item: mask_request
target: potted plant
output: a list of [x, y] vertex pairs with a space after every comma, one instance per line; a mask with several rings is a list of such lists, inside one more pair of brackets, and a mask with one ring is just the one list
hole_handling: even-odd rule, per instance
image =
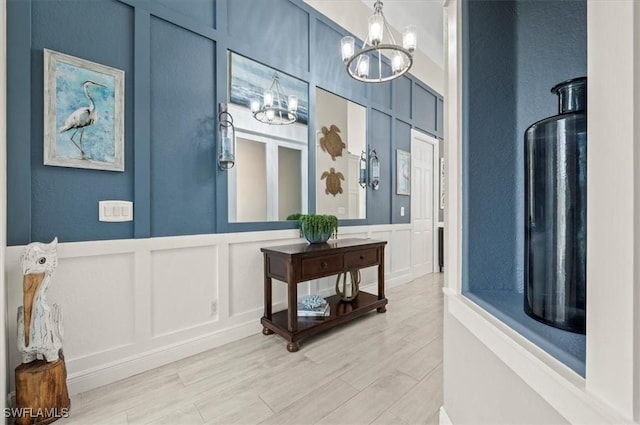
[[297, 219], [299, 223], [300, 233], [303, 236], [307, 239], [309, 243], [325, 243], [330, 238], [336, 238], [338, 230], [338, 220], [336, 216], [332, 215], [300, 214]]

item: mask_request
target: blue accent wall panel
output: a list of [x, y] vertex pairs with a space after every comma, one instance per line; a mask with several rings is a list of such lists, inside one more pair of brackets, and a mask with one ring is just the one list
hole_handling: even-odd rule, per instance
[[[133, 236], [133, 222], [115, 223], [98, 222], [98, 201], [108, 199], [133, 200], [133, 194], [133, 98], [132, 94], [133, 58], [133, 8], [116, 1], [100, 2], [92, 5], [91, 13], [87, 13], [81, 1], [60, 2], [32, 2], [33, 18], [31, 59], [32, 93], [31, 117], [22, 117], [31, 128], [31, 160], [32, 182], [31, 190], [32, 214], [32, 240], [47, 241], [57, 235], [62, 242], [71, 241], [128, 238]], [[125, 76], [125, 173], [47, 166], [43, 166], [43, 47], [124, 70]], [[70, 30], [61, 31], [65, 27]]]
[[[391, 163], [393, 170], [391, 178], [392, 184], [392, 194], [393, 198], [392, 207], [392, 223], [411, 223], [411, 197], [406, 195], [396, 195], [397, 179], [396, 177], [397, 173], [396, 167], [397, 161], [397, 153], [396, 149], [400, 149], [411, 153], [411, 126], [403, 121], [397, 120], [395, 121], [394, 140], [394, 146]], [[401, 217], [400, 210], [403, 206], [405, 209], [405, 215]]]
[[7, 245], [28, 244], [31, 239], [31, 124], [30, 120], [31, 106], [31, 76], [30, 72], [31, 40], [31, 3], [22, 1], [10, 0], [7, 4], [7, 106], [7, 139], [7, 165]]
[[[370, 85], [371, 91], [371, 96], [374, 106], [386, 109], [392, 109], [392, 82], [386, 82], [384, 83], [378, 83]], [[383, 73], [391, 73], [390, 65], [384, 62], [381, 64]], [[371, 69], [372, 75], [377, 75], [377, 61], [373, 61], [371, 64]]]
[[216, 8], [216, 0], [152, 0], [155, 2], [181, 13], [209, 27], [215, 28]]
[[524, 246], [524, 133], [527, 127], [539, 120], [557, 114], [557, 97], [549, 92], [554, 85], [568, 79], [586, 75], [586, 1], [546, 1], [520, 0], [505, 2], [467, 2], [468, 16], [464, 25], [468, 40], [468, 46], [464, 53], [468, 67], [465, 79], [466, 104], [468, 121], [464, 146], [468, 163], [466, 167], [466, 207], [468, 245], [464, 262], [467, 268], [469, 290], [504, 289], [523, 292]]
[[316, 43], [312, 52], [315, 58], [316, 69], [315, 76], [318, 85], [322, 88], [362, 104], [365, 103], [366, 95], [366, 85], [349, 77], [345, 69], [345, 67], [340, 55], [340, 41], [343, 35], [324, 23], [318, 21], [316, 25]]
[[228, 31], [230, 36], [245, 43], [253, 53], [249, 56], [288, 73], [299, 74], [304, 71], [308, 71], [309, 65], [309, 17], [307, 13], [288, 0], [272, 0], [266, 1], [244, 0], [229, 0], [227, 4], [228, 16]]
[[411, 119], [411, 115], [412, 99], [411, 95], [412, 81], [405, 76], [393, 81], [394, 86], [393, 107], [397, 117], [407, 121]]
[[[216, 215], [216, 211], [226, 211], [226, 175], [216, 169], [215, 155], [217, 103], [228, 99], [227, 51], [233, 51], [301, 79], [368, 108], [368, 143], [377, 149], [381, 161], [382, 183], [380, 191], [371, 192], [367, 220], [347, 220], [345, 225], [394, 223], [396, 206], [409, 200], [394, 193], [395, 147], [405, 143], [406, 130], [436, 120], [437, 109], [424, 106], [431, 98], [441, 98], [410, 73], [395, 82], [375, 85], [361, 83], [349, 77], [339, 54], [340, 39], [348, 32], [300, 0], [9, 0], [7, 7], [8, 90], [7, 141], [8, 215], [7, 235], [8, 245], [26, 244], [34, 240], [48, 240], [56, 235], [64, 242], [290, 228], [290, 222], [228, 223], [224, 214]], [[125, 173], [49, 166], [43, 166], [43, 48], [125, 70]], [[109, 223], [98, 222], [98, 201], [107, 199], [134, 200], [135, 222]], [[425, 92], [416, 102], [414, 86]], [[310, 138], [314, 139], [313, 119], [310, 120]], [[312, 152], [310, 172], [314, 171]]]
[[468, 136], [464, 143], [467, 159], [466, 197], [468, 250], [465, 254], [470, 289], [513, 289], [516, 282], [515, 266], [517, 251], [516, 222], [519, 211], [518, 206], [515, 169], [523, 164], [517, 156], [516, 112], [515, 19], [515, 1], [491, 2], [477, 2], [469, 1], [469, 17], [465, 23], [465, 28], [469, 33], [469, 45], [464, 57], [468, 64], [468, 71], [465, 77], [468, 113]]
[[415, 121], [418, 127], [432, 134], [436, 134], [436, 119], [437, 101], [438, 99], [436, 95], [421, 85], [417, 84], [414, 84], [413, 91], [413, 106], [412, 117]]
[[391, 162], [393, 149], [391, 127], [392, 120], [390, 116], [374, 109], [369, 109], [370, 113], [368, 117], [371, 129], [369, 141], [371, 148], [376, 150], [380, 163], [380, 183], [379, 190], [368, 190], [367, 216], [371, 224], [382, 224], [389, 223], [391, 212], [390, 204], [391, 202], [391, 187], [392, 183], [391, 174]]
[[215, 45], [212, 41], [161, 20], [152, 18], [151, 25], [151, 228], [152, 236], [163, 236], [212, 233], [215, 228], [215, 140], [216, 136], [215, 75]]

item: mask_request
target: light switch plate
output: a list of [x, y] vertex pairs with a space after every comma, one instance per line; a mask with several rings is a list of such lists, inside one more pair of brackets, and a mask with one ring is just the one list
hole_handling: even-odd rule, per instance
[[403, 216], [405, 215], [405, 207], [401, 207], [400, 211], [400, 215]]
[[133, 202], [129, 201], [109, 200], [99, 201], [99, 221], [106, 222], [120, 222], [133, 221]]

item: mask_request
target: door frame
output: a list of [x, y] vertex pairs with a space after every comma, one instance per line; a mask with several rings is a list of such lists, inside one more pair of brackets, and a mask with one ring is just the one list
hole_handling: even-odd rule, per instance
[[[438, 271], [438, 237], [437, 232], [439, 220], [439, 175], [439, 139], [413, 128], [411, 130], [411, 150], [414, 151], [414, 143], [421, 142], [427, 143], [433, 146], [432, 171], [432, 195], [433, 199], [432, 206], [432, 257], [432, 268], [431, 273]], [[413, 214], [411, 221], [412, 227], [412, 238], [413, 236]], [[412, 264], [412, 276], [414, 273], [414, 264]], [[412, 175], [413, 173], [413, 160], [412, 162]], [[416, 186], [412, 184], [412, 190]]]

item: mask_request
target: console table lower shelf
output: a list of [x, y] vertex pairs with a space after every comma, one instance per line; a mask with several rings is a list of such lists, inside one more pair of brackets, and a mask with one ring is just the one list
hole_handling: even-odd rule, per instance
[[289, 342], [287, 349], [292, 352], [299, 350], [299, 341], [328, 329], [350, 321], [371, 311], [376, 309], [380, 314], [386, 311], [387, 298], [378, 299], [378, 296], [362, 291], [360, 291], [355, 299], [351, 302], [342, 302], [337, 295], [326, 298], [330, 308], [330, 316], [324, 318], [298, 317], [297, 325], [297, 331], [293, 332], [288, 330], [288, 310], [273, 313], [271, 321], [264, 316], [261, 320], [264, 334], [276, 333], [284, 338]]

